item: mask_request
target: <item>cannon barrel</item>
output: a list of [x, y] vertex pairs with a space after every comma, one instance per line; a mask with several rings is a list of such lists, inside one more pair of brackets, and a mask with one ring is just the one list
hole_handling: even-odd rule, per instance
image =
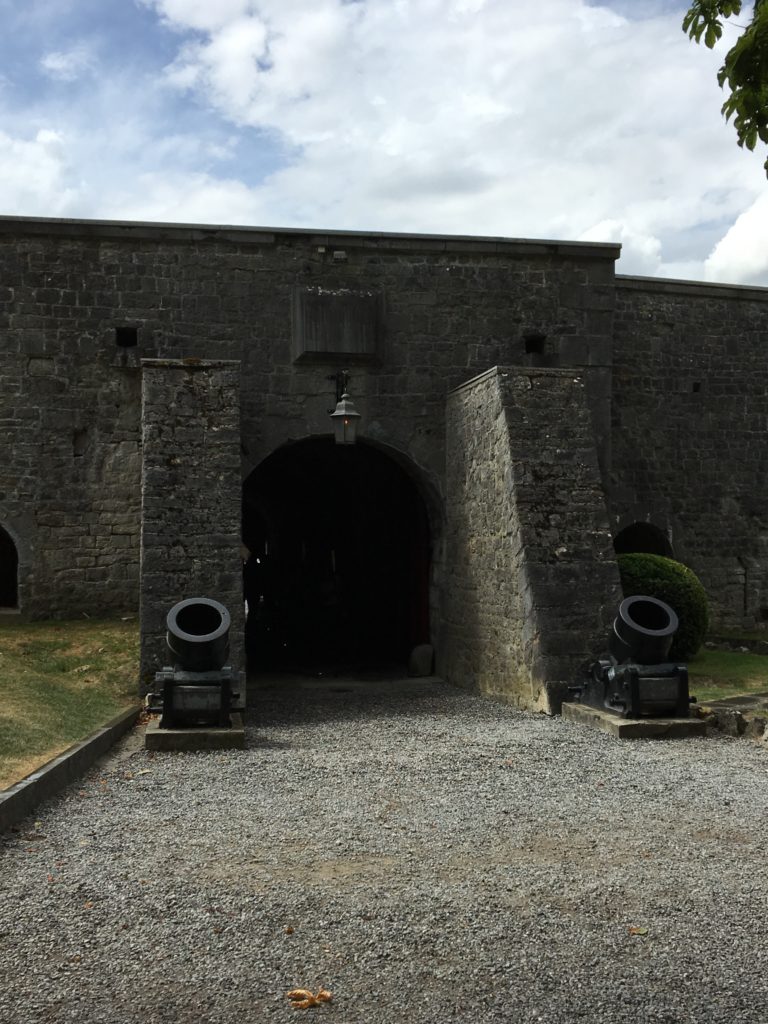
[[624, 599], [619, 608], [608, 643], [610, 653], [619, 664], [631, 662], [641, 665], [651, 665], [665, 662], [679, 624], [678, 616], [670, 606], [659, 599], [642, 595], [636, 595]]
[[167, 645], [178, 667], [189, 672], [219, 671], [227, 662], [229, 654], [229, 632], [231, 621], [230, 612], [218, 601], [203, 597], [185, 599], [173, 606], [167, 616]]

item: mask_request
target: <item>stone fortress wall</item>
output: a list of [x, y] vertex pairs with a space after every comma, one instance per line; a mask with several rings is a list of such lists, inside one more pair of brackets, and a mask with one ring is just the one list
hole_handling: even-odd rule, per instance
[[768, 449], [768, 289], [677, 282], [618, 276], [614, 337], [612, 472], [608, 488], [615, 530], [634, 520], [648, 520], [667, 534], [675, 557], [690, 565], [700, 576], [708, 592], [716, 625], [733, 628], [754, 628], [768, 621]]
[[[103, 614], [138, 607], [141, 513], [142, 359], [240, 361], [242, 478], [288, 441], [327, 434], [335, 371], [349, 369], [354, 400], [363, 417], [362, 437], [400, 460], [427, 500], [432, 532], [433, 636], [439, 651], [446, 575], [446, 459], [446, 395], [494, 366], [577, 370], [590, 416], [609, 522], [614, 531], [636, 520], [656, 524], [677, 554], [703, 576], [720, 623], [752, 626], [767, 617], [764, 437], [768, 424], [765, 349], [768, 344], [768, 291], [615, 277], [618, 245], [426, 236], [0, 218], [0, 522], [18, 551], [18, 610], [29, 617]], [[553, 393], [552, 419], [563, 416]], [[465, 500], [484, 502], [482, 490]]]

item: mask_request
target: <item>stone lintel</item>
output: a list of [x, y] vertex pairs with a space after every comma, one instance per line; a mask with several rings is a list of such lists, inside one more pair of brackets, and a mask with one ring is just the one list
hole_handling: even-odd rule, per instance
[[666, 294], [679, 294], [692, 297], [768, 302], [768, 291], [767, 287], [708, 282], [661, 278], [616, 275], [615, 284], [617, 289], [651, 292], [655, 295]]

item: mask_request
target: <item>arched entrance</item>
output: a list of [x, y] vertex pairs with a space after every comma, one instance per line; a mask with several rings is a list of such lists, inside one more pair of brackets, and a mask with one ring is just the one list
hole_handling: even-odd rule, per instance
[[15, 543], [7, 531], [0, 527], [0, 608], [18, 608], [18, 555]]
[[245, 481], [243, 497], [243, 540], [251, 554], [245, 569], [245, 590], [250, 612], [246, 635], [250, 666], [337, 670], [404, 665], [413, 646], [429, 641], [429, 579], [430, 543], [428, 519], [424, 502], [411, 476], [386, 453], [366, 443], [341, 447], [323, 436], [283, 446], [261, 463]]

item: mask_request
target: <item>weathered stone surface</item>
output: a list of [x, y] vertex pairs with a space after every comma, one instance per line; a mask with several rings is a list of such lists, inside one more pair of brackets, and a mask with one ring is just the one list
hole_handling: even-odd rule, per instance
[[145, 735], [145, 749], [155, 751], [184, 751], [188, 752], [236, 749], [245, 749], [245, 735], [242, 715], [235, 713], [231, 715], [232, 728], [206, 727], [163, 729], [159, 728], [159, 720], [155, 719], [148, 723]]
[[[768, 290], [613, 277], [618, 247], [538, 241], [174, 226], [0, 218], [0, 444], [0, 522], [19, 550], [19, 610], [26, 616], [100, 615], [137, 608], [141, 503], [141, 358], [240, 360], [242, 369], [241, 481], [273, 451], [292, 440], [329, 433], [328, 410], [333, 398], [328, 376], [349, 365], [363, 436], [406, 464], [431, 504], [433, 641], [439, 652], [443, 602], [452, 570], [445, 560], [445, 394], [493, 365], [572, 367], [582, 382], [594, 434], [586, 445], [597, 457], [614, 531], [634, 521], [656, 523], [671, 540], [675, 554], [699, 572], [712, 600], [715, 625], [755, 627], [768, 616], [767, 466], [763, 451], [768, 412]], [[375, 296], [375, 345], [343, 344], [344, 356], [315, 352], [311, 361], [295, 361], [295, 295], [320, 294]], [[178, 573], [185, 553], [169, 548], [157, 558], [151, 546], [162, 541], [164, 517], [184, 513], [186, 498], [162, 485], [174, 467], [149, 466], [144, 499], [147, 585], [161, 587], [163, 572]], [[541, 519], [529, 534], [531, 589], [561, 610], [566, 632], [581, 628], [564, 614], [580, 590], [579, 572], [562, 571], [553, 587], [538, 559], [562, 524]], [[523, 504], [536, 494], [539, 481], [521, 474], [515, 494]], [[540, 647], [551, 668], [560, 642], [553, 628]], [[175, 434], [177, 443], [200, 441], [200, 425], [185, 425]], [[518, 459], [538, 458], [539, 438], [530, 436]], [[118, 331], [136, 329], [136, 347], [117, 345]], [[580, 448], [568, 440], [560, 459], [581, 462]], [[155, 423], [146, 440], [163, 445], [165, 424]], [[573, 506], [580, 507], [583, 485], [574, 470]], [[217, 488], [214, 469], [200, 478], [201, 489]], [[219, 440], [233, 439], [238, 425], [221, 426]], [[346, 261], [334, 261], [333, 250], [344, 250]]]
[[765, 516], [768, 461], [763, 443], [768, 422], [768, 290], [658, 281], [621, 277], [617, 278], [614, 345], [611, 507], [614, 528], [634, 520], [655, 522], [670, 536], [674, 555], [696, 570], [709, 594], [714, 625], [753, 629], [768, 617], [768, 523]]
[[765, 718], [756, 716], [747, 718], [746, 724], [743, 735], [748, 739], [761, 740], [765, 735], [767, 723]]
[[[329, 432], [330, 374], [347, 365], [348, 356], [321, 356], [316, 363], [294, 363], [292, 301], [297, 289], [373, 294], [382, 301], [375, 363], [351, 364], [353, 397], [363, 417], [363, 434], [405, 458], [435, 496], [442, 495], [444, 478], [444, 404], [446, 391], [496, 363], [532, 363], [540, 357], [526, 353], [526, 334], [544, 334], [551, 362], [581, 358], [596, 371], [611, 366], [611, 286], [618, 247], [589, 244], [332, 232], [324, 233], [0, 218], [0, 315], [10, 317], [0, 350], [0, 439], [9, 457], [0, 461], [0, 524], [19, 538], [21, 610], [31, 616], [94, 614], [135, 608], [138, 600], [140, 488], [140, 358], [238, 359], [242, 364], [242, 477], [285, 442]], [[137, 328], [137, 348], [118, 348], [115, 333], [119, 327]], [[603, 417], [602, 441], [607, 439], [608, 394], [595, 398], [595, 415]], [[437, 574], [442, 510], [436, 510], [433, 524]], [[345, 250], [347, 262], [334, 262], [332, 250]], [[124, 517], [132, 517], [134, 533], [126, 533]], [[133, 538], [117, 547], [114, 536]], [[98, 559], [115, 554], [109, 567]]]
[[152, 688], [155, 672], [170, 662], [165, 640], [167, 614], [177, 602], [194, 597], [210, 597], [222, 603], [231, 614], [230, 663], [241, 676], [237, 689], [244, 696], [243, 606], [240, 522], [239, 363], [232, 361], [145, 360], [143, 364], [143, 442], [141, 568], [141, 686], [145, 692]]
[[601, 650], [620, 597], [619, 582], [599, 473], [584, 379], [564, 370], [496, 368], [451, 393], [447, 405], [447, 562], [443, 620], [438, 665], [440, 672], [457, 684], [476, 687], [522, 705], [556, 712], [581, 664]]

